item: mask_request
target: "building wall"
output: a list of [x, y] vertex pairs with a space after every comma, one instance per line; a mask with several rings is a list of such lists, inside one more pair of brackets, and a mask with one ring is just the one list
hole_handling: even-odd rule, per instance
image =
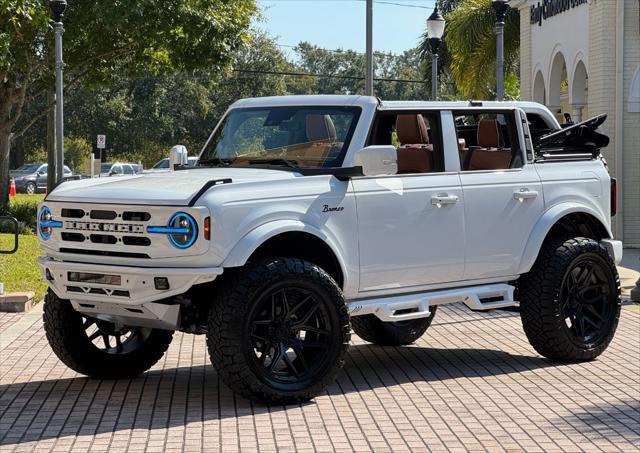
[[640, 246], [640, 112], [629, 112], [629, 105], [630, 91], [634, 75], [640, 66], [640, 0], [625, 0], [624, 35], [624, 74], [623, 110], [624, 114], [623, 125], [624, 133], [623, 137], [624, 187], [623, 197], [624, 203], [624, 239], [626, 244]]
[[[619, 200], [619, 214], [614, 220], [614, 235], [624, 240], [625, 246], [640, 247], [640, 112], [630, 112], [628, 108], [632, 80], [640, 64], [640, 0], [594, 0], [544, 20], [542, 26], [530, 23], [530, 8], [543, 0], [511, 0], [510, 5], [520, 10], [521, 66], [521, 99], [533, 100], [534, 78], [537, 71], [541, 67], [545, 81], [546, 102], [549, 106], [550, 95], [549, 91], [551, 66], [555, 52], [561, 49], [564, 54], [568, 78], [571, 84], [576, 59], [581, 55], [586, 66], [588, 77], [588, 95], [584, 113], [593, 116], [606, 113], [609, 117], [600, 129], [611, 138], [610, 144], [603, 152], [613, 176], [619, 178], [622, 195]], [[620, 12], [619, 7], [623, 8], [624, 15], [622, 40], [617, 34]], [[622, 60], [618, 62], [618, 50], [621, 50]], [[565, 103], [563, 109], [569, 108]]]

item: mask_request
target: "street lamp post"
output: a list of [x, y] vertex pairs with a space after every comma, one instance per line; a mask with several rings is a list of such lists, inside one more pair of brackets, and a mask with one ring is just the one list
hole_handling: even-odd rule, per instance
[[438, 50], [442, 41], [445, 27], [445, 20], [438, 10], [437, 3], [431, 15], [427, 20], [427, 34], [431, 48], [432, 58], [432, 100], [437, 100], [438, 80]]
[[373, 55], [373, 0], [367, 0], [366, 5], [366, 66], [365, 89], [365, 94], [368, 96], [373, 96], [374, 92], [373, 83], [373, 68], [374, 70]]
[[[60, 183], [64, 176], [64, 157], [63, 142], [64, 132], [63, 127], [64, 123], [63, 102], [63, 67], [64, 69], [62, 46], [62, 36], [64, 31], [63, 26], [62, 19], [67, 6], [66, 0], [49, 0], [49, 5], [53, 15], [54, 21], [53, 25], [55, 33], [55, 63], [56, 85], [55, 136], [56, 159], [55, 172], [55, 181], [56, 185]], [[48, 168], [48, 175], [52, 173]]]
[[508, 0], [492, 0], [492, 7], [496, 15], [496, 95], [496, 99], [501, 102], [504, 98], [504, 33], [505, 17], [508, 6]]

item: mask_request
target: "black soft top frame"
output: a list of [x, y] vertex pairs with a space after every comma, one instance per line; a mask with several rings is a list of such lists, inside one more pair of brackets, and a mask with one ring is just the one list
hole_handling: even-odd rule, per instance
[[603, 124], [607, 117], [605, 113], [582, 122], [548, 133], [537, 138], [534, 142], [534, 147], [537, 159], [542, 160], [564, 160], [587, 159], [597, 158], [600, 154], [601, 148], [606, 147], [609, 143], [609, 137], [596, 131], [601, 124]]

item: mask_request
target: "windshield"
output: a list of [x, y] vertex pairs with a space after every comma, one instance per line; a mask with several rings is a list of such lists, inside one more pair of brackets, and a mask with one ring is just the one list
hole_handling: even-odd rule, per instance
[[100, 169], [101, 167], [101, 173], [108, 173], [111, 168], [112, 164], [110, 163], [102, 163]]
[[244, 166], [255, 164], [268, 164], [281, 165], [280, 161], [286, 160], [302, 167], [337, 167], [341, 165], [358, 120], [361, 108], [351, 107], [279, 107], [236, 109], [229, 112], [206, 145], [199, 159], [200, 165], [223, 162], [231, 165]]
[[22, 166], [15, 170], [15, 172], [33, 173], [34, 172], [39, 168], [41, 164], [27, 164]]

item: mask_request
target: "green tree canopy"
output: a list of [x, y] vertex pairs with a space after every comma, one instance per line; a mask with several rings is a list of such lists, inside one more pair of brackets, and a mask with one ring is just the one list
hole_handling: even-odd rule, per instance
[[[491, 0], [439, 0], [447, 21], [443, 40], [446, 44], [442, 66], [449, 66], [457, 92], [466, 99], [488, 99], [495, 95], [495, 84], [496, 44], [495, 27], [496, 17], [491, 5]], [[513, 97], [518, 95], [517, 83], [513, 83], [518, 73], [519, 45], [519, 12], [511, 7], [507, 12], [505, 20], [504, 50], [506, 79], [505, 83], [506, 97]], [[425, 34], [422, 39], [421, 48], [425, 59], [430, 58], [428, 39]]]
[[[67, 89], [79, 82], [94, 84], [112, 83], [124, 77], [130, 77], [146, 72], [158, 74], [164, 72], [206, 70], [213, 72], [220, 71], [230, 63], [236, 52], [247, 39], [250, 22], [257, 11], [254, 0], [146, 0], [131, 2], [99, 2], [84, 0], [71, 0], [64, 19], [65, 77]], [[53, 82], [53, 36], [50, 26], [48, 2], [41, 0], [0, 0], [0, 205], [6, 204], [8, 197], [8, 160], [11, 139], [23, 134], [43, 112], [33, 112], [30, 119], [21, 118], [24, 106], [38, 99]], [[15, 126], [21, 121], [19, 130]]]

